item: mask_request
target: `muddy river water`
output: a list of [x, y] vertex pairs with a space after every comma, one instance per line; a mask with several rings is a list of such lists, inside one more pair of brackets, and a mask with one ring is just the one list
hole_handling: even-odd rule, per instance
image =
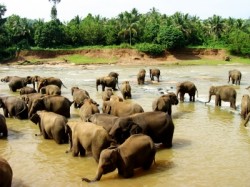
[[[136, 170], [134, 178], [124, 179], [118, 176], [117, 171], [104, 175], [99, 182], [88, 184], [81, 181], [82, 177], [94, 178], [97, 164], [91, 156], [83, 157], [73, 157], [65, 152], [68, 148], [68, 144], [58, 145], [52, 140], [45, 140], [39, 136], [35, 136], [39, 131], [37, 126], [30, 121], [6, 118], [9, 131], [7, 140], [0, 139], [0, 155], [8, 160], [13, 170], [13, 187], [45, 187], [68, 187], [87, 186], [110, 187], [124, 186], [128, 187], [141, 186], [149, 187], [178, 186], [203, 187], [218, 186], [246, 187], [250, 185], [250, 121], [247, 127], [243, 127], [240, 112], [241, 96], [250, 92], [244, 88], [250, 85], [250, 66], [244, 65], [191, 66], [157, 66], [161, 71], [160, 83], [151, 82], [149, 76], [149, 68], [154, 66], [120, 66], [116, 65], [96, 66], [74, 66], [64, 67], [39, 65], [40, 66], [0, 66], [0, 78], [10, 75], [27, 76], [39, 75], [44, 77], [53, 76], [61, 79], [67, 88], [62, 87], [62, 95], [72, 100], [70, 89], [73, 85], [88, 91], [91, 97], [101, 105], [102, 101], [100, 88], [96, 91], [95, 82], [96, 78], [107, 74], [111, 71], [119, 72], [119, 83], [125, 80], [129, 80], [132, 87], [132, 100], [138, 103], [147, 111], [151, 111], [152, 101], [163, 93], [170, 91], [175, 91], [175, 86], [177, 82], [189, 80], [195, 83], [198, 89], [198, 96], [195, 103], [190, 103], [186, 94], [184, 102], [172, 107], [175, 129], [172, 149], [165, 149], [161, 148], [157, 149], [155, 162], [149, 171]], [[205, 106], [204, 102], [208, 100], [208, 91], [210, 86], [228, 84], [228, 72], [232, 69], [239, 69], [242, 73], [241, 86], [234, 86], [237, 92], [237, 110], [230, 109], [228, 103], [222, 102], [222, 107], [214, 107], [214, 96], [210, 103]], [[147, 72], [146, 84], [142, 86], [137, 86], [136, 75], [140, 68], [145, 68]], [[13, 95], [19, 96], [18, 92], [14, 93], [9, 90], [7, 83], [0, 82], [0, 96]], [[71, 105], [71, 119], [79, 118], [78, 111]], [[120, 91], [114, 93], [121, 96]]]

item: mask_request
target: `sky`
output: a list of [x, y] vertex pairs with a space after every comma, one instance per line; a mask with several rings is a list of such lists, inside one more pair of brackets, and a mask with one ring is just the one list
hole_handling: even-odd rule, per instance
[[[144, 14], [150, 11], [153, 7], [162, 14], [165, 14], [169, 16], [177, 12], [181, 12], [181, 13], [199, 17], [201, 19], [206, 19], [215, 15], [225, 18], [231, 17], [234, 18], [250, 19], [250, 0], [202, 0], [62, 0], [57, 6], [57, 17], [63, 22], [67, 22], [74, 18], [78, 15], [80, 18], [84, 18], [90, 13], [94, 16], [100, 15], [101, 17], [110, 18], [114, 18], [124, 11], [130, 12], [133, 8], [137, 9], [139, 13]], [[0, 4], [5, 5], [7, 9], [4, 16], [7, 17], [14, 14], [20, 16], [21, 18], [36, 19], [42, 19], [45, 21], [50, 21], [50, 12], [53, 4], [47, 0], [0, 0]]]

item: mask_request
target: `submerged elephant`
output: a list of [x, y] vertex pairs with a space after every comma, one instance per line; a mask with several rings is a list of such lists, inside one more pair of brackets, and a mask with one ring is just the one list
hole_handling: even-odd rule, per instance
[[36, 112], [40, 110], [44, 110], [57, 113], [58, 114], [65, 116], [66, 118], [70, 118], [70, 106], [71, 106], [73, 102], [72, 102], [67, 98], [63, 96], [51, 95], [47, 96], [45, 96], [41, 98], [34, 99], [32, 103], [31, 107], [29, 111], [29, 117], [32, 117]]
[[124, 99], [131, 99], [132, 98], [131, 91], [131, 87], [129, 81], [123, 81], [121, 87], [120, 91], [121, 91], [123, 98]]
[[1, 114], [0, 115], [0, 139], [1, 137], [6, 138], [8, 135], [8, 129], [6, 124], [6, 120], [4, 116]]
[[137, 81], [138, 85], [144, 85], [145, 81], [146, 71], [145, 69], [140, 69], [137, 75]]
[[4, 116], [7, 117], [14, 117], [20, 119], [27, 119], [28, 117], [28, 107], [25, 102], [21, 99], [17, 97], [13, 96], [6, 96], [4, 97], [0, 97], [0, 108], [3, 108]]
[[100, 77], [96, 79], [96, 89], [98, 92], [98, 86], [101, 85], [102, 87], [102, 91], [106, 90], [105, 89], [105, 87], [109, 87], [113, 89], [113, 90], [117, 90], [116, 87], [117, 81], [115, 77], [105, 76], [104, 77]]
[[150, 77], [152, 81], [154, 81], [154, 77], [156, 77], [158, 82], [159, 82], [160, 73], [160, 69], [156, 68], [152, 69], [149, 70], [150, 74]]
[[144, 110], [141, 105], [137, 104], [139, 103], [128, 102], [110, 101], [104, 101], [103, 104], [103, 108], [102, 106], [103, 113], [114, 115], [119, 117], [124, 116], [126, 116], [137, 113], [141, 113], [145, 111]]
[[81, 89], [78, 87], [72, 87], [71, 90], [71, 94], [73, 97], [74, 104], [74, 108], [80, 108], [83, 104], [85, 99], [89, 99], [90, 97], [89, 93], [85, 90]]
[[184, 102], [184, 97], [185, 93], [188, 93], [189, 95], [189, 101], [191, 102], [195, 102], [195, 94], [197, 93], [198, 96], [198, 91], [194, 83], [190, 81], [183, 81], [185, 82], [177, 83], [176, 88], [176, 92], [177, 98], [180, 93], [180, 101], [183, 102]]
[[138, 168], [142, 168], [145, 170], [149, 170], [154, 160], [155, 160], [156, 148], [153, 141], [149, 136], [141, 134], [137, 134], [131, 136], [122, 144], [117, 147], [111, 147], [102, 151], [100, 157], [96, 176], [92, 181], [86, 178], [82, 178], [83, 181], [90, 182], [99, 181], [103, 175], [109, 173], [113, 171], [117, 168], [118, 170], [118, 174], [125, 178], [131, 178], [134, 174], [134, 169]]
[[176, 94], [172, 92], [171, 92], [167, 94], [165, 94], [159, 97], [155, 100], [153, 101], [152, 106], [153, 111], [160, 111], [167, 112], [170, 116], [172, 113], [172, 105], [177, 105], [179, 102]]
[[40, 90], [40, 91], [42, 94], [51, 95], [61, 95], [61, 89], [56, 85], [49, 85], [42, 87]]
[[44, 139], [53, 139], [58, 144], [68, 143], [67, 123], [67, 118], [64, 117], [64, 116], [57, 114], [53, 112], [49, 112], [44, 110], [40, 111], [37, 111], [35, 115], [33, 115], [31, 119], [30, 119], [33, 123], [38, 124], [40, 130], [40, 134], [43, 135]]
[[61, 80], [61, 79], [53, 77], [49, 77], [47, 78], [40, 78], [37, 83], [38, 85], [38, 92], [40, 92], [40, 89], [45, 86], [50, 85], [54, 85], [58, 86], [61, 90], [61, 88], [63, 85], [66, 89], [66, 87]]
[[240, 71], [235, 69], [234, 70], [230, 70], [228, 74], [228, 84], [230, 81], [231, 78], [232, 84], [240, 85], [240, 83], [242, 75]]
[[37, 92], [34, 88], [27, 86], [23, 87], [20, 89], [20, 95], [28, 94], [33, 93], [37, 93]]
[[114, 141], [108, 134], [106, 130], [102, 127], [97, 125], [90, 122], [76, 121], [70, 121], [66, 124], [68, 124], [69, 128], [70, 146], [70, 150], [68, 151], [72, 151], [72, 155], [74, 156], [78, 156], [79, 152], [81, 156], [85, 156], [87, 153], [91, 153], [96, 162], [98, 163], [101, 151], [106, 148], [110, 146]]
[[13, 173], [12, 169], [10, 165], [6, 159], [2, 157], [0, 157], [0, 186], [3, 187], [11, 187], [12, 185]]
[[14, 77], [12, 78], [11, 78], [8, 84], [11, 91], [16, 92], [17, 90], [22, 88], [26, 86], [31, 83], [31, 81], [30, 77]]
[[96, 113], [100, 113], [98, 106], [100, 105], [97, 104], [91, 99], [85, 99], [84, 102], [79, 111], [79, 115], [80, 115], [82, 121], [88, 121], [88, 119], [91, 115]]
[[209, 90], [209, 99], [205, 104], [210, 102], [211, 100], [211, 96], [214, 95], [215, 95], [215, 106], [221, 106], [221, 101], [230, 102], [230, 107], [236, 109], [236, 101], [237, 93], [235, 89], [227, 85], [222, 85], [224, 86], [211, 86]]
[[155, 143], [162, 143], [164, 146], [169, 148], [172, 147], [172, 142], [174, 131], [174, 124], [171, 116], [164, 112], [158, 111], [155, 111], [151, 112], [146, 112], [134, 114], [126, 117], [120, 117], [116, 120], [109, 133], [118, 143], [122, 143], [127, 138], [131, 135], [134, 134], [142, 133], [147, 135], [150, 136]]

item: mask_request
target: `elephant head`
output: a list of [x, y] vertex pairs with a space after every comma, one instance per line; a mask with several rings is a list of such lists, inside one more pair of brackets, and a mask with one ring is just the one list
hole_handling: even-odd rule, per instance
[[109, 133], [109, 135], [117, 141], [117, 143], [121, 144], [122, 143], [130, 136], [133, 134], [138, 134], [143, 132], [143, 129], [130, 118], [128, 117], [120, 117], [115, 123], [112, 127]]
[[209, 98], [207, 102], [205, 102], [205, 104], [210, 102], [211, 100], [211, 96], [216, 95], [216, 94], [218, 90], [219, 89], [215, 86], [211, 86], [209, 90]]
[[33, 100], [29, 113], [29, 118], [32, 118], [33, 114], [34, 114], [39, 110], [43, 110], [45, 107], [43, 100], [43, 98], [38, 98], [34, 100]]
[[49, 84], [48, 83], [47, 79], [41, 79], [38, 83], [38, 92], [40, 92], [40, 89], [45, 86]]
[[82, 181], [91, 182], [99, 181], [101, 179], [102, 175], [112, 172], [117, 168], [119, 152], [117, 147], [112, 146], [112, 147], [102, 150], [100, 157], [97, 171], [96, 176], [93, 180], [90, 180], [86, 178], [82, 178]]

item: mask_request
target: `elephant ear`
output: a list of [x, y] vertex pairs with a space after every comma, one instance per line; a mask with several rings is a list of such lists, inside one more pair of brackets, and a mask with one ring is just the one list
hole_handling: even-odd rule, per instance
[[130, 131], [130, 135], [134, 134], [138, 134], [143, 132], [143, 130], [138, 124], [134, 123], [131, 127]]
[[30, 117], [30, 119], [33, 123], [38, 124], [40, 121], [40, 116], [36, 113], [34, 114]]
[[163, 108], [165, 104], [164, 100], [162, 99], [164, 98], [159, 98], [156, 103], [156, 107], [155, 107], [157, 111], [161, 111]]

